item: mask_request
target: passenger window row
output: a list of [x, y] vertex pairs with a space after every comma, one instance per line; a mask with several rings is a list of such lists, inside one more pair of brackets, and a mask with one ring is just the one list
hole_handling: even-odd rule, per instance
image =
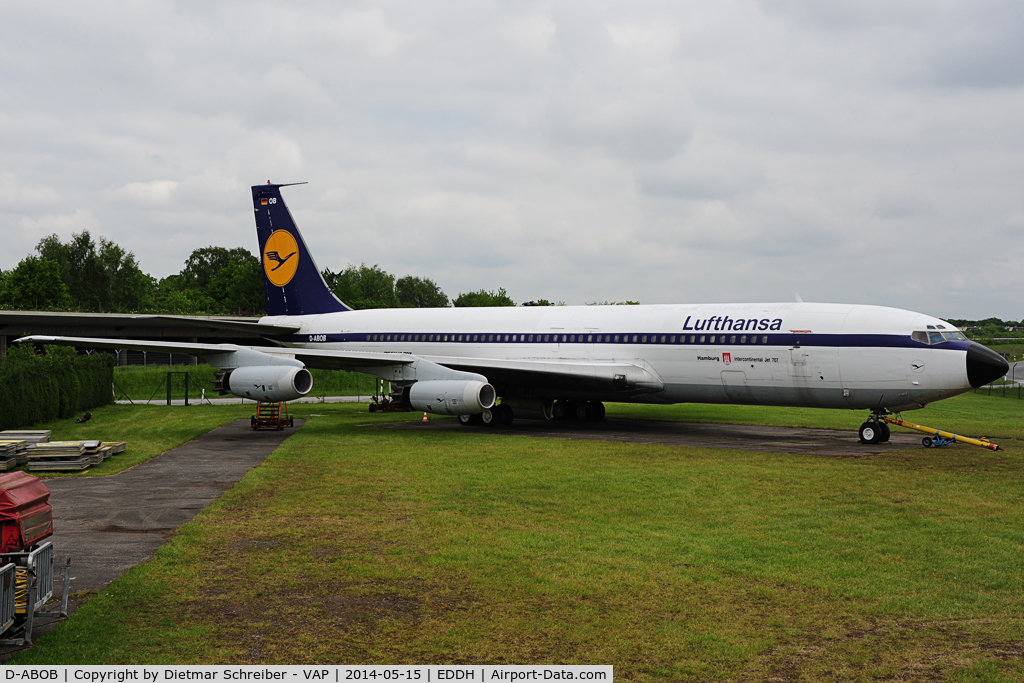
[[365, 341], [408, 342], [503, 343], [587, 343], [618, 344], [625, 343], [658, 344], [768, 344], [769, 335], [713, 335], [619, 334], [448, 334], [377, 333], [365, 335]]

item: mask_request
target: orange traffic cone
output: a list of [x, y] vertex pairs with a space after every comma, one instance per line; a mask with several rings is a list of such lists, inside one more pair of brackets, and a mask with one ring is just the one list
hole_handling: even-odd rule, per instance
[[429, 422], [428, 417], [426, 412], [424, 412], [423, 415], [421, 422]]

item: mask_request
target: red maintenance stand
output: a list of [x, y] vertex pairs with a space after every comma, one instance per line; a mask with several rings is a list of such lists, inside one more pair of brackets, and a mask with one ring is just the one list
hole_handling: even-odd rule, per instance
[[262, 429], [271, 430], [271, 429], [282, 430], [286, 427], [294, 427], [294, 418], [289, 415], [286, 402], [264, 402], [260, 401], [257, 406], [257, 413], [251, 417], [251, 426], [253, 430], [258, 430]]
[[[48, 539], [53, 533], [53, 512], [49, 500], [50, 490], [36, 477], [21, 471], [0, 475], [0, 645], [31, 646], [34, 618], [53, 595], [53, 568], [54, 546]], [[67, 617], [67, 599], [70, 576], [70, 558], [67, 558], [59, 616]]]

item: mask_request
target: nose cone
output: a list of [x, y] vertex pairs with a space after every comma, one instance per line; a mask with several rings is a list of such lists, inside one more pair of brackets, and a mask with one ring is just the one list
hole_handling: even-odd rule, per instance
[[978, 388], [1005, 375], [1009, 369], [1009, 364], [1001, 355], [978, 343], [972, 343], [967, 350], [966, 364], [968, 380], [972, 388]]

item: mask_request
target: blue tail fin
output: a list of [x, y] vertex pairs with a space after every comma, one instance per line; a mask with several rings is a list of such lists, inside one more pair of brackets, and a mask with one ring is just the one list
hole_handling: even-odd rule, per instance
[[352, 310], [339, 300], [327, 286], [287, 208], [280, 193], [281, 183], [252, 186], [257, 233], [260, 246], [268, 315], [305, 315], [347, 311]]

